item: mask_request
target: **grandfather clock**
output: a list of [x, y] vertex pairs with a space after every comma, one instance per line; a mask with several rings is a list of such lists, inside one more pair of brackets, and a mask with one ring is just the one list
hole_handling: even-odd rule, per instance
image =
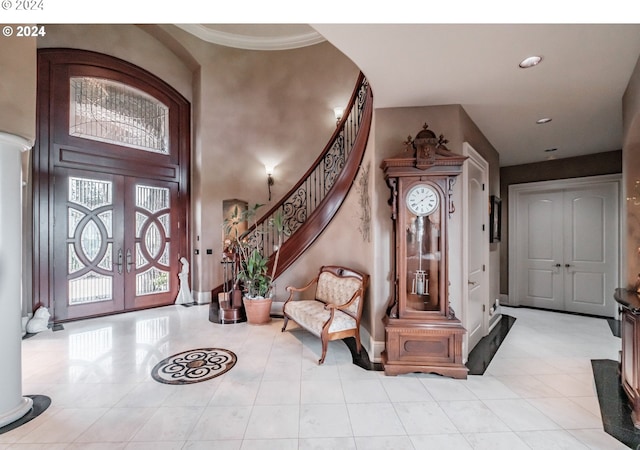
[[466, 331], [449, 304], [448, 253], [447, 237], [449, 220], [455, 209], [451, 199], [456, 177], [460, 174], [466, 157], [454, 153], [445, 148], [446, 141], [441, 134], [439, 138], [425, 125], [413, 140], [409, 137], [403, 154], [383, 160], [381, 166], [387, 183], [391, 190], [390, 202], [394, 227], [395, 251], [394, 264], [394, 295], [385, 318], [385, 349], [382, 353], [382, 361], [386, 375], [394, 375], [413, 372], [435, 373], [456, 378], [466, 378], [468, 370], [462, 362], [462, 340]]

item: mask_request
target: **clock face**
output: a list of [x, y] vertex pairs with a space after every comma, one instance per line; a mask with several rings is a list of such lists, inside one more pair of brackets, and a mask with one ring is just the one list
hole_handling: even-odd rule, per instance
[[426, 184], [418, 184], [409, 190], [406, 196], [406, 206], [411, 212], [417, 216], [425, 216], [431, 214], [438, 208], [439, 202], [439, 197], [434, 188]]

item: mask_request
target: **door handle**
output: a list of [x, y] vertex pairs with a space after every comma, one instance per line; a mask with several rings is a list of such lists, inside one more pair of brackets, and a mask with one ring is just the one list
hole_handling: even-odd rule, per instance
[[123, 255], [121, 247], [118, 251], [117, 257], [117, 261], [116, 263], [118, 274], [122, 274], [123, 259]]
[[468, 283], [468, 285], [474, 286], [478, 284], [478, 282], [472, 281], [469, 280]]
[[568, 268], [572, 266], [569, 264], [565, 264], [565, 268]]
[[132, 258], [131, 249], [127, 249], [126, 255], [127, 273], [130, 273], [132, 264]]
[[559, 268], [559, 267], [563, 266], [559, 263], [557, 263], [556, 265], [555, 263], [555, 267]]

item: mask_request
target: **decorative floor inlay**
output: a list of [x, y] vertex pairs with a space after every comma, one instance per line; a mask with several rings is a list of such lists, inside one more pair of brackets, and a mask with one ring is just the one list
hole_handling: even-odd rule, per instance
[[152, 371], [152, 376], [157, 382], [168, 384], [187, 384], [205, 381], [223, 374], [228, 371], [235, 365], [237, 358], [235, 354], [228, 350], [216, 348], [202, 348], [187, 351], [174, 355], [165, 359], [156, 365]]

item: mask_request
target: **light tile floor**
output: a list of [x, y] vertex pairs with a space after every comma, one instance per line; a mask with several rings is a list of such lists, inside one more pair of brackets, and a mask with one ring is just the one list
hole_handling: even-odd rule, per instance
[[[454, 380], [433, 375], [417, 374], [390, 377], [353, 366], [347, 346], [342, 341], [331, 342], [324, 366], [317, 365], [321, 347], [318, 339], [289, 323], [290, 330], [281, 334], [282, 319], [265, 326], [211, 324], [206, 306], [173, 306], [69, 323], [59, 332], [46, 331], [23, 341], [23, 394], [47, 395], [53, 404], [38, 418], [0, 437], [0, 449], [154, 449], [214, 449], [218, 450], [278, 449], [393, 449], [618, 449], [627, 448], [603, 431], [590, 363], [590, 359], [617, 359], [621, 341], [613, 336], [605, 320], [526, 309], [503, 308], [506, 313], [518, 319], [484, 375], [470, 376], [468, 380]], [[233, 351], [239, 359], [235, 367], [222, 376], [204, 382], [179, 386], [160, 384], [149, 376], [155, 364], [166, 357], [188, 349], [218, 347]]]

